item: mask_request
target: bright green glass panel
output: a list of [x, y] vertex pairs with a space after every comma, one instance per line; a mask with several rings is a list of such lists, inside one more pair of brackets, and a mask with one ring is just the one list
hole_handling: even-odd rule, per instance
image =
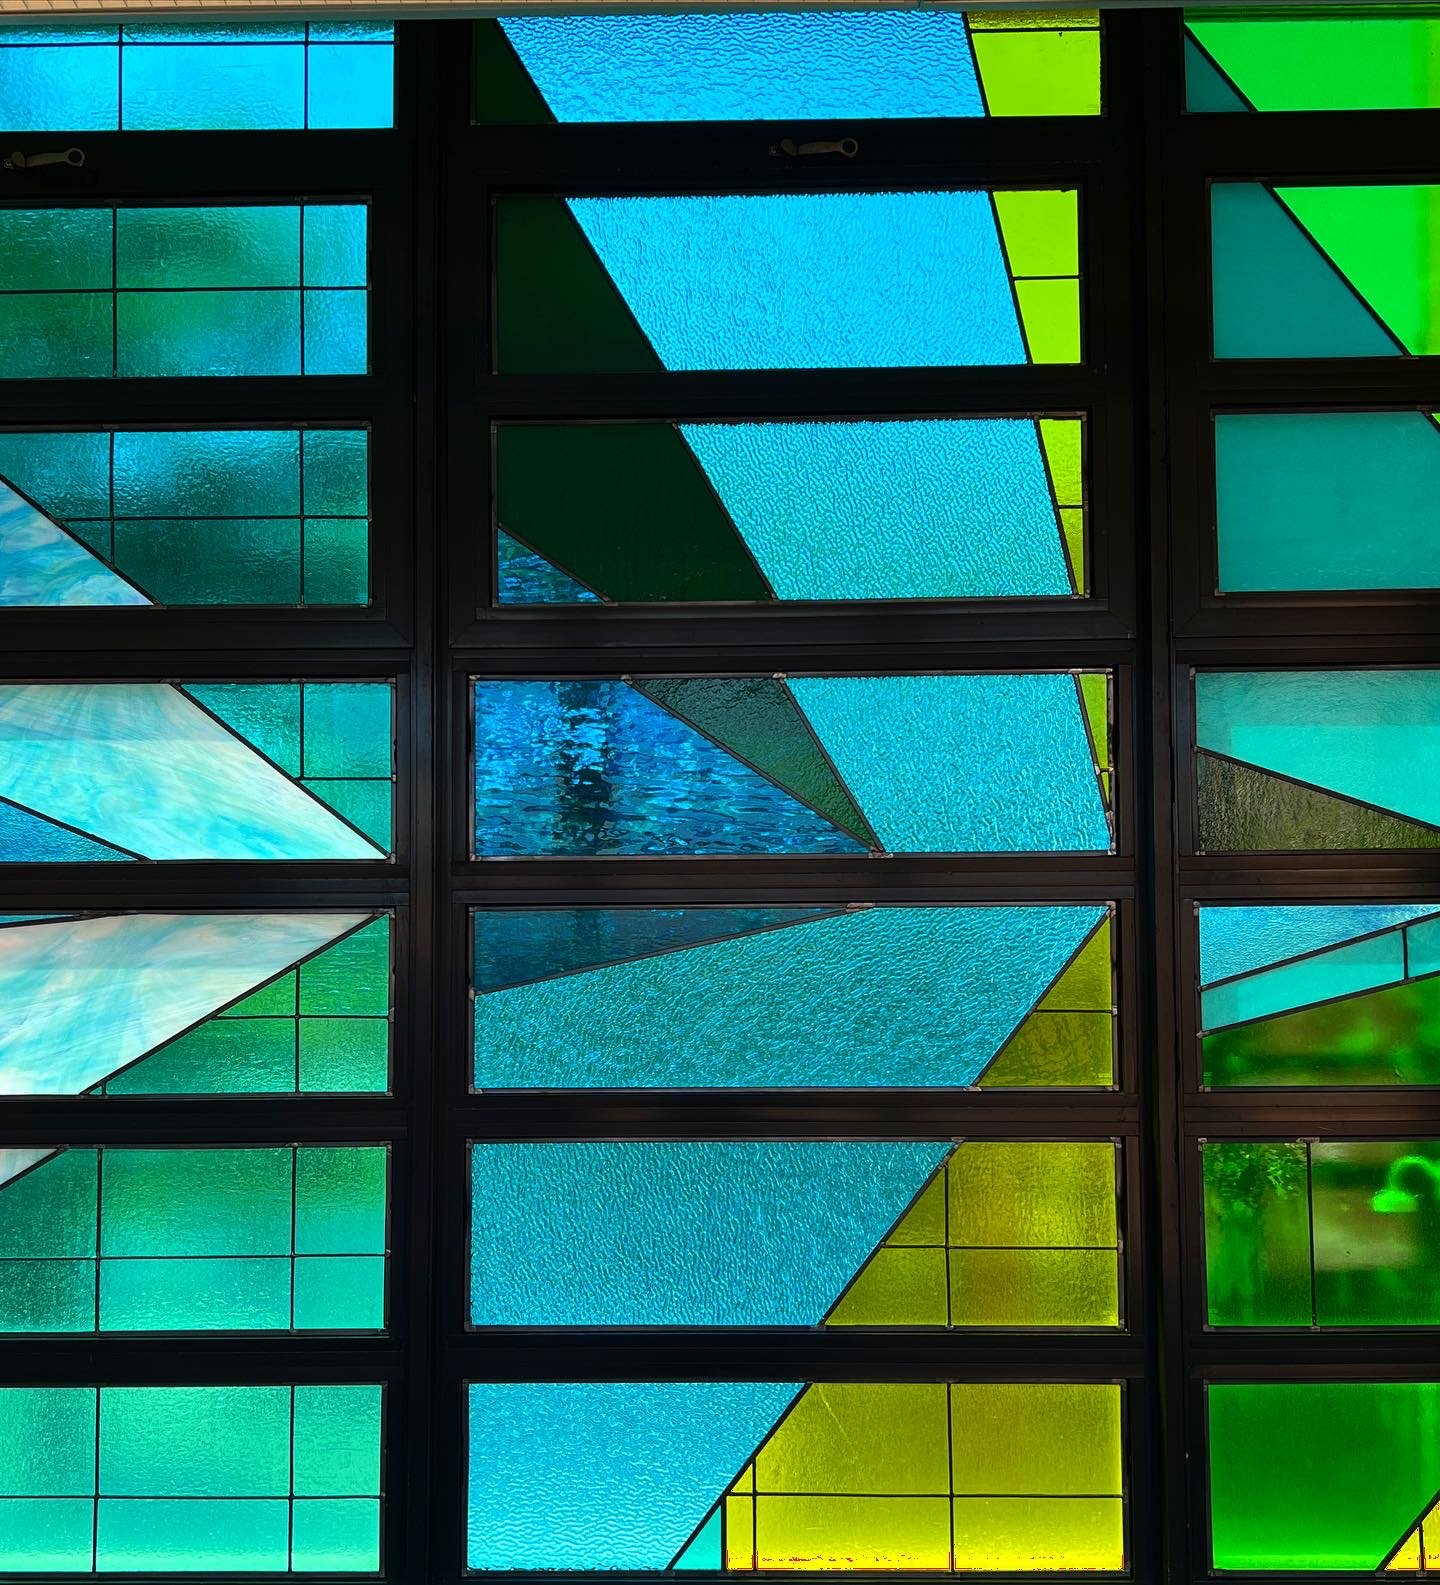
[[300, 1089], [309, 1092], [339, 1092], [384, 1093], [389, 1084], [389, 1022], [382, 1018], [308, 1018], [300, 1020]]
[[389, 916], [382, 916], [306, 963], [300, 971], [300, 1010], [302, 1015], [333, 1014], [384, 1016], [389, 1013], [391, 997], [390, 972]]
[[105, 1084], [106, 1094], [149, 1094], [262, 1093], [293, 1092], [296, 1087], [296, 1025], [288, 1019], [237, 1019], [229, 1021], [221, 1018], [204, 1025], [174, 1041]]
[[1312, 1323], [1311, 1237], [1307, 1159], [1305, 1144], [1207, 1140], [1202, 1149], [1205, 1207], [1205, 1263], [1208, 1324], [1215, 1327], [1308, 1326]]
[[351, 1254], [384, 1252], [386, 1245], [386, 1217], [387, 1151], [382, 1147], [349, 1147], [303, 1147], [296, 1152], [295, 1169], [296, 1193], [294, 1235], [297, 1254]]
[[91, 1257], [96, 1253], [96, 1190], [97, 1154], [92, 1150], [67, 1150], [0, 1188], [0, 1258]]
[[244, 1255], [288, 1254], [290, 1249], [292, 1151], [277, 1149], [153, 1150], [118, 1150], [105, 1153], [102, 1210], [102, 1254], [109, 1256]]

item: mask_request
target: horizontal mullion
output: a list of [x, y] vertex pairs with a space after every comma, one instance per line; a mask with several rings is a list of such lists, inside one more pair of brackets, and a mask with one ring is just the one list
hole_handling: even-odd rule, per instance
[[6, 1096], [0, 1144], [41, 1148], [119, 1146], [185, 1147], [328, 1143], [385, 1144], [405, 1139], [409, 1129], [409, 1106], [391, 1097], [282, 1092], [277, 1094], [221, 1094], [197, 1096]]
[[287, 679], [293, 677], [357, 678], [395, 677], [405, 679], [413, 657], [408, 649], [347, 650], [323, 657], [323, 673], [316, 670], [317, 658], [294, 645], [293, 638], [284, 650], [269, 649], [257, 654], [241, 649], [205, 649], [205, 638], [214, 632], [214, 622], [206, 611], [182, 613], [188, 624], [183, 630], [175, 623], [177, 644], [167, 648], [152, 640], [137, 653], [117, 651], [104, 656], [63, 654], [34, 662], [26, 655], [0, 656], [0, 675], [8, 679], [37, 681], [151, 679]]
[[[641, 641], [622, 644], [607, 636], [612, 624], [600, 613], [568, 629], [580, 641], [502, 649], [491, 633], [510, 627], [513, 619], [506, 613], [478, 622], [473, 630], [481, 641], [474, 648], [451, 650], [451, 663], [471, 678], [557, 678], [673, 675], [748, 672], [779, 674], [914, 671], [999, 673], [1011, 670], [1117, 669], [1131, 664], [1135, 649], [1126, 639], [1081, 637], [1069, 632], [1001, 639], [969, 630], [964, 618], [937, 619], [938, 635], [895, 642], [886, 643], [859, 639], [859, 618], [782, 612], [765, 624], [771, 630], [769, 643], [705, 636], [707, 626], [693, 612], [660, 612], [644, 616]], [[730, 613], [721, 612], [720, 634]]]
[[1399, 1086], [1383, 1089], [1228, 1090], [1184, 1097], [1182, 1132], [1191, 1139], [1338, 1140], [1406, 1140], [1440, 1133], [1440, 1097], [1434, 1090]]
[[1440, 118], [1434, 110], [1336, 111], [1184, 115], [1172, 119], [1164, 166], [1182, 179], [1196, 172], [1218, 179], [1263, 179], [1277, 183], [1338, 180], [1347, 182], [1425, 180], [1440, 177], [1440, 157], [1434, 150]]
[[1180, 879], [1187, 896], [1209, 900], [1273, 901], [1288, 897], [1300, 900], [1430, 897], [1440, 888], [1440, 853], [1421, 851], [1410, 854], [1379, 852], [1252, 853], [1182, 857], [1179, 862]]
[[1293, 1380], [1438, 1380], [1440, 1375], [1435, 1346], [1435, 1328], [1318, 1331], [1298, 1330], [1264, 1332], [1247, 1330], [1193, 1331], [1187, 1341], [1187, 1368], [1192, 1378], [1221, 1381], [1256, 1379]]
[[1408, 639], [1423, 653], [1433, 650], [1440, 659], [1440, 593], [1421, 591], [1382, 592], [1301, 592], [1279, 597], [1214, 597], [1203, 601], [1197, 613], [1183, 620], [1181, 650], [1214, 643], [1221, 649], [1243, 645], [1263, 646], [1267, 654], [1283, 643], [1290, 652], [1307, 642], [1331, 646], [1342, 635], [1364, 640], [1363, 649], [1372, 654], [1375, 638], [1384, 638], [1386, 651], [1393, 650], [1396, 640]]
[[[1183, 667], [1219, 666], [1242, 669], [1249, 665], [1287, 669], [1312, 666], [1381, 666], [1440, 664], [1440, 621], [1423, 631], [1387, 631], [1384, 642], [1377, 645], [1374, 634], [1362, 631], [1340, 631], [1303, 635], [1284, 632], [1226, 632], [1178, 638], [1175, 645], [1177, 664]], [[1318, 604], [1312, 609], [1321, 616], [1325, 608]]]
[[90, 909], [143, 909], [170, 906], [204, 907], [205, 900], [223, 895], [226, 907], [242, 907], [242, 894], [253, 899], [247, 906], [364, 906], [353, 899], [385, 890], [393, 904], [405, 901], [409, 874], [403, 861], [280, 861], [236, 859], [75, 863], [9, 863], [0, 868], [0, 895], [6, 911], [59, 911], [64, 896], [86, 899], [74, 906]]
[[[92, 608], [43, 608], [7, 610], [0, 634], [0, 652], [19, 651], [31, 657], [55, 650], [78, 657], [86, 652], [116, 650], [138, 652], [153, 657], [168, 647], [194, 649], [197, 627], [202, 625], [216, 644], [239, 649], [293, 647], [298, 639], [317, 651], [373, 646], [386, 651], [402, 643], [402, 632], [377, 611], [367, 614], [331, 608], [243, 608], [215, 606], [199, 608], [110, 611]], [[321, 653], [306, 661], [323, 669], [326, 657]]]
[[[226, 1334], [173, 1333], [138, 1335], [91, 1332], [32, 1339], [6, 1335], [0, 1348], [0, 1385], [213, 1385], [361, 1383], [375, 1381], [388, 1385], [398, 1380], [405, 1369], [405, 1351], [389, 1338], [328, 1336], [322, 1333]], [[6, 1570], [7, 1585], [18, 1576]]]
[[239, 376], [182, 378], [0, 379], [0, 426], [29, 429], [244, 427], [366, 424], [384, 413], [409, 413], [411, 406], [408, 390], [396, 393], [389, 382], [373, 374], [353, 376], [301, 375], [287, 377]]

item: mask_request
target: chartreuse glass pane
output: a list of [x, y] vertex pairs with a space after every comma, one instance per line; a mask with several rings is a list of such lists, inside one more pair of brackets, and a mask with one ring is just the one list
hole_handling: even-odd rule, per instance
[[383, 1388], [377, 1385], [0, 1388], [0, 1563], [12, 1572], [274, 1573], [341, 1570], [377, 1574], [380, 1566], [378, 1536]]
[[1090, 904], [1013, 906], [480, 910], [474, 916], [474, 1082], [477, 1089], [873, 1088], [1110, 1088], [1114, 1082], [1113, 932], [1107, 907]]
[[1440, 1082], [1440, 902], [1405, 905], [1367, 905], [1201, 908], [1198, 917], [1201, 947], [1201, 1023], [1205, 1083], [1212, 1086], [1408, 1085]]
[[472, 1384], [469, 1389], [468, 1564], [474, 1570], [875, 1570], [1002, 1571], [1123, 1569], [1125, 1565], [1121, 1388], [1106, 1383], [544, 1383]]
[[475, 682], [475, 853], [479, 857], [641, 854], [1102, 851], [1110, 850], [1108, 673], [964, 675], [483, 680]]
[[72, 1148], [50, 1154], [0, 1186], [0, 1332], [130, 1331], [377, 1330], [384, 1327], [387, 1253], [387, 1149], [381, 1145], [194, 1149]]
[[94, 682], [0, 686], [0, 806], [0, 863], [157, 859], [384, 859], [391, 849], [394, 778], [394, 685], [388, 681], [269, 680], [258, 682]]
[[1211, 1326], [1403, 1326], [1440, 1324], [1440, 1145], [1433, 1141], [1327, 1141], [1284, 1145], [1212, 1140], [1203, 1146], [1206, 1189], [1206, 1268]]
[[1210, 1382], [1208, 1389], [1211, 1544], [1214, 1566], [1219, 1570], [1377, 1572], [1395, 1560], [1396, 1569], [1416, 1571], [1419, 1559], [1406, 1562], [1403, 1554], [1414, 1547], [1414, 1532], [1440, 1493], [1440, 1442], [1434, 1431], [1440, 1415], [1440, 1384], [1432, 1382]]
[[365, 373], [368, 367], [368, 212], [363, 204], [255, 204], [195, 207], [37, 208], [0, 211], [0, 373], [4, 378], [250, 376]]
[[1201, 852], [1420, 848], [1440, 847], [1440, 669], [1378, 669], [1247, 672], [1202, 671], [1194, 677], [1198, 848]]
[[496, 360], [502, 372], [575, 372], [1075, 363], [1081, 361], [1078, 193], [1073, 189], [499, 199], [495, 209], [497, 268]]
[[256, 25], [241, 22], [218, 27], [195, 24], [7, 28], [0, 36], [0, 125], [8, 131], [120, 131], [297, 130], [309, 128], [389, 128], [393, 123], [394, 27], [371, 23]]
[[10, 431], [0, 435], [0, 606], [250, 604], [365, 605], [369, 598], [368, 432], [362, 430], [235, 429], [162, 431]]
[[[12, 916], [0, 930], [0, 1092], [19, 1095], [385, 1092], [389, 1088], [391, 1005], [391, 916], [360, 911], [265, 913], [114, 913], [74, 917]], [[48, 1182], [72, 1169], [56, 1162]]]
[[477, 24], [475, 118], [479, 122], [619, 122], [1099, 114], [1100, 52], [1097, 12], [939, 14], [859, 11], [848, 13], [731, 13], [672, 16], [513, 17]]
[[496, 430], [498, 604], [792, 600], [1065, 596], [1085, 591], [1086, 545], [1083, 420], [1061, 416], [862, 422], [501, 425]]
[[480, 1326], [904, 1325], [912, 1326], [1117, 1325], [1116, 1149], [1111, 1143], [757, 1141], [637, 1142], [478, 1144], [471, 1146], [471, 1323]]
[[1367, 6], [1335, 6], [1288, 15], [1283, 10], [1255, 13], [1204, 10], [1187, 12], [1186, 74], [1188, 107], [1191, 111], [1424, 109], [1440, 106], [1440, 16], [1426, 6], [1397, 8], [1380, 15]]

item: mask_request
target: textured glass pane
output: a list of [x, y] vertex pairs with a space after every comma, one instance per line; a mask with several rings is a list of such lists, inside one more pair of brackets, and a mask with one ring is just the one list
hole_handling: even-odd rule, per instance
[[1440, 487], [1440, 425], [1429, 412], [1223, 414], [1215, 418], [1219, 587], [1222, 592], [1344, 589], [1419, 589], [1440, 586], [1440, 551], [1430, 523], [1430, 505]]
[[[1120, 1388], [1103, 1384], [691, 1383], [491, 1383], [470, 1386], [468, 1562], [472, 1569], [632, 1570], [793, 1568], [962, 1570], [1007, 1567], [1020, 1570], [1124, 1568]], [[1067, 1517], [1060, 1500], [1079, 1500]]]
[[1210, 1383], [1208, 1390], [1211, 1544], [1216, 1568], [1271, 1571], [1352, 1570], [1373, 1575], [1402, 1544], [1440, 1491], [1440, 1445], [1433, 1432], [1440, 1412], [1440, 1386], [1429, 1382]]
[[[1108, 913], [1097, 905], [924, 908], [855, 908], [832, 912], [706, 910], [481, 912], [475, 916], [475, 1084], [479, 1089], [996, 1087], [1111, 1085], [1109, 981], [1097, 991], [1088, 962], [1112, 951]], [[1054, 1049], [1045, 1031], [1053, 1020], [1078, 1016], [1093, 1019], [1105, 1035], [1103, 1065], [1078, 1073], [1072, 1052]], [[1104, 1009], [1072, 1015], [1052, 1011], [1052, 1004], [1080, 1006], [1102, 994]]]
[[[505, 425], [497, 429], [497, 525], [570, 583], [568, 593], [527, 587], [512, 576], [499, 582], [499, 604], [582, 600], [588, 590], [611, 601], [868, 599], [1067, 595], [1085, 589], [1080, 419], [993, 418], [924, 421], [645, 425]], [[1067, 506], [1080, 508], [1073, 523], [1061, 515]]]
[[[941, 117], [1029, 114], [1097, 114], [1100, 97], [1098, 22], [1094, 13], [1056, 13], [1043, 29], [1016, 18], [975, 16], [973, 35], [961, 14], [861, 12], [849, 13], [514, 18], [478, 24], [476, 55], [476, 119], [482, 122], [551, 120], [570, 122]], [[980, 21], [1000, 24], [981, 31]]]
[[[498, 368], [508, 372], [916, 366], [1079, 362], [1081, 354], [1076, 245], [1078, 214], [1074, 190], [1015, 193], [1001, 191], [503, 199], [496, 205]], [[1056, 254], [1065, 259], [1061, 280], [1034, 279], [1052, 274]]]
[[1210, 1326], [1310, 1326], [1313, 1320], [1311, 1235], [1308, 1159], [1305, 1144], [1206, 1141], [1202, 1148], [1205, 1202], [1205, 1248], [1207, 1315]]
[[[82, 1094], [98, 1089], [125, 1094], [224, 1093], [297, 1088], [297, 1047], [313, 1023], [375, 1030], [369, 1042], [379, 1081], [362, 1088], [387, 1089], [390, 998], [388, 920], [361, 913], [277, 912], [266, 914], [115, 914], [71, 920], [23, 919], [0, 928], [0, 1092], [11, 1094]], [[44, 1221], [53, 1228], [50, 1245], [21, 1252], [0, 1235], [0, 1254], [93, 1254], [93, 1220], [78, 1222], [45, 1199]], [[81, 1168], [67, 1157], [3, 1190], [2, 1198], [46, 1196]], [[304, 981], [332, 987], [322, 1000], [335, 1016], [321, 1018], [297, 1003], [293, 967], [299, 962]], [[328, 1091], [349, 1089], [336, 1065], [325, 1064], [316, 1054], [298, 1087]], [[67, 1207], [94, 1206], [79, 1183], [61, 1199]], [[260, 992], [288, 978], [288, 995]], [[325, 961], [333, 951], [340, 955], [333, 971]]]
[[1440, 847], [1440, 670], [1398, 669], [1198, 673], [1195, 679], [1198, 841], [1201, 852]]
[[475, 687], [476, 849], [480, 857], [615, 854], [1106, 851], [1112, 843], [1095, 702], [1071, 675], [1035, 673], [942, 676], [738, 678], [478, 682]]
[[[71, 859], [75, 836], [112, 858], [141, 859], [382, 859], [386, 851], [351, 822], [334, 787], [349, 783], [305, 787], [256, 747], [244, 710], [232, 721], [227, 685], [144, 683], [17, 684], [0, 689], [0, 793], [16, 811], [0, 827], [0, 861]], [[338, 684], [347, 699], [364, 687], [366, 704], [339, 715], [321, 708], [322, 758], [332, 763], [337, 732], [348, 741], [345, 753], [375, 770], [360, 783], [380, 796], [387, 813], [392, 793], [391, 683]], [[293, 683], [247, 684], [242, 703], [268, 693], [276, 700], [300, 699]], [[326, 685], [307, 684], [307, 695], [326, 701]]]
[[7, 28], [0, 38], [0, 122], [6, 130], [26, 132], [99, 130], [183, 131], [390, 127], [393, 117], [393, 30], [388, 24], [347, 33], [327, 25], [261, 26], [241, 22], [222, 28], [126, 24], [122, 41], [118, 29], [58, 27]]

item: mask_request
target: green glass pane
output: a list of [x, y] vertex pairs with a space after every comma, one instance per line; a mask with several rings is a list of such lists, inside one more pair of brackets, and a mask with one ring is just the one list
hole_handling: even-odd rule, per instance
[[113, 301], [109, 295], [81, 293], [64, 295], [40, 293], [0, 297], [0, 373], [10, 379], [35, 378], [110, 377], [113, 372]]
[[393, 691], [388, 683], [305, 683], [304, 688], [304, 761], [301, 774], [308, 778], [389, 777], [392, 769], [392, 717]]
[[310, 960], [300, 970], [300, 1013], [307, 1015], [321, 1014], [387, 1016], [390, 1008], [390, 917], [382, 916]]
[[103, 1164], [102, 1249], [103, 1255], [173, 1255], [286, 1254], [290, 1252], [292, 1151], [283, 1148], [190, 1150], [172, 1149], [106, 1151]]
[[344, 1254], [383, 1253], [386, 1247], [388, 1152], [384, 1147], [301, 1147], [296, 1154], [295, 1252], [308, 1254]]
[[110, 513], [109, 436], [102, 433], [60, 432], [13, 432], [0, 435], [0, 474], [62, 521], [80, 518], [108, 518]]
[[112, 212], [107, 209], [78, 209], [57, 207], [46, 209], [6, 209], [0, 212], [0, 292], [18, 292], [96, 289], [109, 290], [112, 284]]
[[552, 122], [554, 117], [506, 38], [498, 20], [484, 20], [475, 22], [473, 39], [475, 86], [474, 120], [483, 124], [542, 124]]
[[956, 1383], [950, 1388], [955, 1491], [980, 1493], [1120, 1495], [1122, 1488], [1120, 1387], [1106, 1384], [1040, 1383]]
[[855, 1326], [946, 1326], [949, 1322], [946, 1285], [946, 1254], [943, 1248], [896, 1247], [879, 1249], [846, 1294], [826, 1318], [826, 1325]]
[[188, 694], [293, 777], [301, 772], [300, 726], [301, 710], [301, 684], [281, 682], [242, 683], [191, 683], [185, 688]]
[[290, 1389], [286, 1387], [105, 1387], [100, 1391], [100, 1490], [110, 1496], [211, 1496], [228, 1497], [286, 1495], [289, 1489]]
[[0, 1498], [0, 1557], [7, 1572], [88, 1571], [92, 1568], [94, 1505], [89, 1499], [54, 1499], [44, 1500]]
[[221, 1011], [217, 1016], [223, 1018], [291, 1017], [296, 1013], [297, 979], [295, 971], [289, 971], [255, 992]]
[[67, 1150], [40, 1163], [26, 1174], [0, 1187], [0, 1258], [90, 1256], [95, 1254], [97, 1154], [92, 1150]]
[[0, 1332], [86, 1332], [94, 1330], [96, 1266], [92, 1261], [59, 1259], [0, 1260]]
[[300, 294], [294, 291], [276, 290], [227, 290], [153, 291], [121, 293], [116, 301], [118, 373], [121, 377], [287, 376], [300, 374]]
[[378, 1386], [295, 1387], [294, 1444], [294, 1491], [296, 1496], [348, 1497], [377, 1495], [380, 1491], [381, 1413], [382, 1389]]
[[269, 1093], [293, 1091], [296, 1085], [296, 1038], [294, 1022], [289, 1019], [239, 1018], [231, 1020], [216, 1019], [181, 1037], [106, 1083], [106, 1094], [154, 1094]]
[[[1100, 111], [1100, 52], [1099, 31], [1067, 26], [1061, 30], [971, 31], [976, 67], [984, 87], [987, 114], [994, 116], [1027, 115], [1098, 115]], [[1065, 15], [1066, 24], [1075, 22], [1074, 16]]]
[[950, 1316], [952, 1325], [986, 1327], [1113, 1327], [1119, 1325], [1118, 1258], [1113, 1250], [1037, 1249], [955, 1249], [950, 1252]]
[[377, 1499], [353, 1499], [339, 1500], [296, 1500], [293, 1509], [292, 1567], [295, 1571], [374, 1572], [379, 1568], [380, 1505]]
[[259, 604], [294, 605], [300, 602], [300, 524], [298, 520], [156, 520], [120, 521], [115, 526], [115, 559], [126, 575], [162, 604]]
[[958, 1147], [949, 1165], [949, 1242], [957, 1246], [1036, 1246], [1113, 1247], [1117, 1240], [1115, 1147], [1111, 1143], [1011, 1142], [969, 1142]]
[[369, 523], [363, 519], [338, 519], [309, 517], [304, 523], [304, 600], [307, 605], [346, 604], [364, 605], [369, 601]]
[[95, 1491], [94, 1476], [96, 1421], [96, 1391], [86, 1387], [0, 1387], [0, 1496], [49, 1497], [88, 1495]]
[[97, 1567], [99, 1571], [229, 1572], [285, 1570], [288, 1557], [289, 1504], [282, 1500], [102, 1500], [98, 1503], [97, 1540]]
[[393, 830], [393, 786], [389, 780], [338, 780], [306, 777], [303, 784], [325, 803], [339, 813], [384, 850], [388, 851], [391, 845]]
[[1307, 1326], [1312, 1325], [1310, 1218], [1305, 1144], [1227, 1141], [1207, 1141], [1202, 1148], [1205, 1207], [1205, 1253], [1208, 1324], [1218, 1327]]
[[385, 1093], [389, 1083], [389, 1021], [366, 1018], [307, 1018], [300, 1021], [300, 1088], [307, 1092], [354, 1092]]
[[386, 1261], [383, 1256], [300, 1256], [295, 1262], [294, 1287], [294, 1325], [297, 1330], [382, 1330], [385, 1324]]
[[1405, 976], [1405, 955], [1400, 931], [1396, 930], [1207, 989], [1201, 997], [1205, 1027], [1219, 1027], [1397, 982]]
[[189, 208], [121, 208], [116, 211], [116, 284], [121, 288], [280, 287], [300, 285], [300, 210], [294, 207], [266, 205], [238, 205]]
[[287, 1329], [290, 1324], [290, 1260], [276, 1257], [242, 1258], [135, 1259], [103, 1260], [100, 1272], [100, 1323], [104, 1331], [154, 1331]]
[[304, 503], [307, 514], [342, 517], [367, 515], [369, 510], [368, 491], [368, 433], [363, 430], [305, 430], [304, 435]]

